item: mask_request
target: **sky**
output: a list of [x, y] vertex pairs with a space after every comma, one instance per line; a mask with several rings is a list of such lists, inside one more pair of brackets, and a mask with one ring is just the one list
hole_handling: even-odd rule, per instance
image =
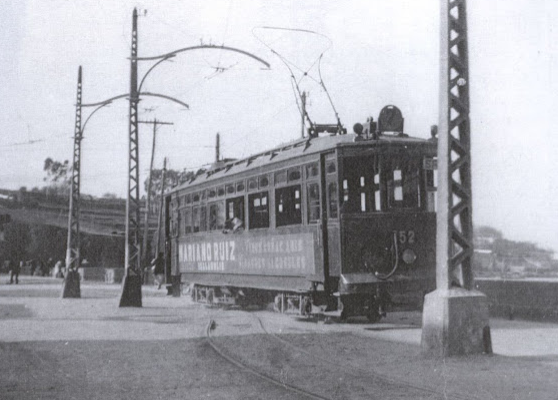
[[[220, 132], [223, 157], [239, 158], [300, 137], [301, 123], [288, 69], [272, 49], [290, 64], [301, 90], [309, 92], [308, 111], [315, 123], [335, 123], [335, 112], [319, 83], [318, 58], [322, 54], [321, 75], [343, 124], [348, 128], [372, 115], [376, 119], [382, 107], [393, 103], [403, 111], [407, 134], [427, 138], [438, 117], [439, 39], [439, 0], [343, 0], [335, 1], [301, 0], [160, 0], [154, 1], [69, 0], [4, 0], [0, 21], [0, 189], [43, 186], [43, 164], [47, 156], [60, 161], [72, 158], [77, 72], [83, 66], [83, 103], [93, 103], [128, 92], [132, 8], [139, 8], [139, 56], [153, 56], [201, 43], [231, 46], [254, 54], [272, 64], [269, 70], [249, 57], [215, 49], [186, 52], [156, 67], [145, 80], [144, 90], [175, 97], [191, 106], [189, 110], [162, 99], [144, 98], [139, 105], [140, 119], [174, 123], [158, 129], [155, 167], [160, 168], [166, 155], [171, 169], [197, 168], [214, 160], [215, 133]], [[519, 0], [497, 1], [470, 0], [468, 4], [474, 224], [494, 226], [510, 239], [530, 241], [558, 251], [558, 185], [550, 172], [558, 170], [558, 138], [553, 128], [558, 101], [557, 55], [558, 38], [557, 0]], [[120, 100], [94, 114], [86, 125], [82, 147], [82, 192], [99, 196], [108, 193], [126, 195], [128, 156], [128, 109], [126, 100]], [[140, 179], [143, 183], [148, 173], [152, 138], [152, 125], [140, 125]], [[140, 76], [144, 75], [153, 62], [140, 62]], [[311, 33], [268, 28], [306, 29]], [[93, 109], [84, 108], [84, 121]]]

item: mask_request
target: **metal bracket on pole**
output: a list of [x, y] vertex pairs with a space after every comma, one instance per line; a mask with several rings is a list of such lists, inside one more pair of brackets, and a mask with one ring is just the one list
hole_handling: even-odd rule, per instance
[[78, 70], [76, 113], [74, 135], [73, 164], [72, 171], [69, 206], [68, 236], [67, 241], [66, 264], [66, 270], [61, 298], [81, 298], [79, 271], [81, 261], [80, 254], [80, 231], [79, 226], [80, 204], [80, 166], [81, 150], [82, 128], [82, 67], [80, 66]]
[[423, 316], [422, 345], [423, 352], [433, 355], [445, 356], [491, 352], [490, 332], [486, 296], [473, 290], [472, 260], [473, 254], [471, 176], [470, 120], [468, 48], [466, 0], [441, 0], [439, 137], [438, 142], [438, 182], [436, 290], [425, 297]]

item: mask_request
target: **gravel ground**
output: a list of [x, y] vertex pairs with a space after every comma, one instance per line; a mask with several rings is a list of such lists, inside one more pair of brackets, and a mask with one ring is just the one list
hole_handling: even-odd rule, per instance
[[[300, 319], [261, 311], [220, 310], [191, 303], [188, 297], [172, 298], [152, 287], [143, 288], [143, 308], [118, 308], [120, 286], [82, 283], [82, 299], [59, 299], [61, 280], [23, 277], [20, 285], [5, 285], [5, 275], [0, 277], [0, 399], [304, 399], [308, 397], [262, 379], [222, 358], [210, 345], [205, 333], [210, 319], [217, 324], [211, 332], [211, 341], [229, 356], [251, 368], [280, 382], [299, 387], [328, 399], [558, 399], [558, 346], [552, 347], [558, 337], [558, 325], [497, 320], [491, 322], [495, 352], [503, 355], [431, 359], [421, 356], [417, 340], [420, 336], [420, 313], [394, 313], [381, 323], [373, 325], [357, 319], [348, 324], [326, 324], [321, 321]], [[518, 342], [517, 338], [532, 342], [530, 346]]]

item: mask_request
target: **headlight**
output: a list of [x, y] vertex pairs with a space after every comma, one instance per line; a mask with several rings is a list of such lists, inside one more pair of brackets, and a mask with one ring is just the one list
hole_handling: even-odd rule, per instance
[[405, 249], [403, 252], [402, 257], [403, 261], [407, 264], [411, 264], [415, 261], [417, 257], [414, 251], [410, 249]]

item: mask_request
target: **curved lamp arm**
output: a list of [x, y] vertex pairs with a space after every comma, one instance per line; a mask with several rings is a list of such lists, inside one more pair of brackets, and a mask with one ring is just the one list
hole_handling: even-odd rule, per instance
[[138, 88], [138, 92], [141, 92], [141, 89], [146, 78], [151, 71], [157, 66], [161, 63], [170, 59], [171, 58], [175, 57], [174, 53], [163, 58], [153, 65], [145, 74], [142, 79]]
[[[155, 93], [147, 92], [139, 93], [139, 96], [146, 96], [163, 98], [174, 102], [188, 109], [189, 109], [189, 105], [177, 99], [170, 96]], [[86, 104], [82, 104], [82, 107], [92, 107], [105, 105], [110, 103], [115, 100], [123, 98], [129, 97], [129, 93], [125, 94], [122, 94], [100, 102]]]
[[180, 49], [173, 51], [169, 53], [157, 56], [147, 57], [136, 57], [135, 59], [138, 61], [156, 60], [161, 59], [165, 60], [178, 54], [179, 53], [199, 49], [208, 49], [225, 50], [240, 53], [249, 57], [265, 65], [269, 70], [270, 64], [264, 60], [258, 57], [253, 54], [240, 49], [235, 48], [226, 46], [206, 45], [200, 45], [198, 46], [193, 46]]
[[80, 133], [82, 137], [83, 135], [83, 133], [87, 124], [90, 119], [96, 112], [102, 108], [111, 104], [111, 101], [106, 101], [108, 102], [105, 102], [99, 106], [92, 112], [91, 113], [85, 121], [82, 127]]

